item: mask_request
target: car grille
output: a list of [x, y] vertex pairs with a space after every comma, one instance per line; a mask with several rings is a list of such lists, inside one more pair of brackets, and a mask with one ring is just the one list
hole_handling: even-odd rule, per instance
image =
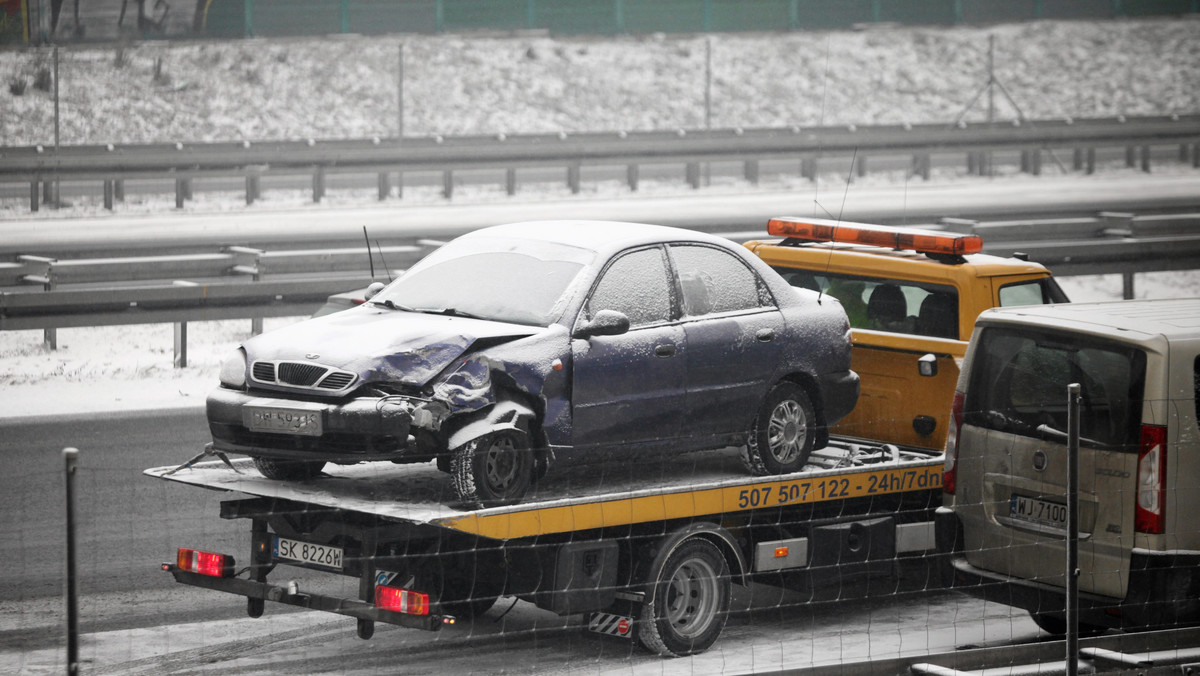
[[340, 392], [350, 387], [357, 379], [356, 374], [321, 365], [304, 362], [278, 361], [255, 361], [252, 366], [251, 373], [254, 380], [261, 383], [332, 392]]

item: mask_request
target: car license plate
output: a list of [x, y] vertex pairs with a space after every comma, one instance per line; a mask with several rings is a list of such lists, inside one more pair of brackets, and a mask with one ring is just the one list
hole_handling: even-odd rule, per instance
[[339, 570], [343, 569], [343, 548], [307, 543], [277, 536], [274, 540], [273, 555], [277, 559], [320, 566]]
[[1013, 494], [1010, 501], [1010, 516], [1014, 519], [1037, 524], [1066, 529], [1067, 511], [1066, 505]]
[[243, 421], [247, 428], [253, 431], [312, 436], [321, 436], [323, 432], [321, 412], [314, 410], [306, 410], [295, 408], [273, 407], [258, 407], [248, 406], [243, 409]]

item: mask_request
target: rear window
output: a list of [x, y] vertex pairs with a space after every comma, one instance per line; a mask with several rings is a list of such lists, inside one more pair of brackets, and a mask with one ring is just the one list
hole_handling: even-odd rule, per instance
[[1072, 383], [1081, 384], [1080, 428], [1081, 443], [1091, 447], [1137, 452], [1144, 386], [1145, 354], [1138, 349], [1111, 342], [1063, 333], [990, 327], [982, 332], [973, 362], [964, 409], [964, 422], [992, 430], [1064, 442], [1067, 429], [1067, 386]]
[[1056, 282], [1051, 278], [1043, 278], [1005, 284], [1000, 287], [998, 296], [999, 306], [1004, 307], [1048, 304], [1069, 302], [1067, 297]]

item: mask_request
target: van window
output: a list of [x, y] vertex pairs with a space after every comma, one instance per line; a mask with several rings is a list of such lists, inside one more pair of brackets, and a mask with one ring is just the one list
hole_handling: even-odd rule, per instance
[[998, 431], [1064, 442], [1067, 429], [1067, 386], [1072, 383], [1081, 384], [1080, 428], [1081, 443], [1092, 447], [1137, 452], [1144, 386], [1145, 356], [1140, 350], [1115, 343], [1056, 332], [993, 327], [983, 330], [973, 363], [964, 410], [964, 423]]
[[837, 298], [843, 306], [852, 327], [941, 338], [959, 339], [957, 289], [948, 285], [813, 272], [784, 267], [775, 267], [776, 271], [793, 286], [824, 292]]
[[1066, 295], [1052, 278], [1043, 278], [1002, 285], [999, 290], [998, 300], [1001, 307], [1062, 303], [1068, 302]]

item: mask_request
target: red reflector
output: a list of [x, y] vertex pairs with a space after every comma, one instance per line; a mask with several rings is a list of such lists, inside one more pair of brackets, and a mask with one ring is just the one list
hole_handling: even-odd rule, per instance
[[177, 556], [177, 565], [179, 569], [198, 574], [215, 577], [232, 577], [235, 565], [233, 557], [227, 555], [205, 552], [188, 548], [179, 548]]
[[789, 552], [789, 548], [785, 546], [780, 547], [776, 547], [774, 551], [774, 558], [784, 558], [788, 556]]
[[381, 609], [413, 615], [429, 615], [429, 596], [426, 594], [396, 587], [377, 586], [375, 592], [375, 606]]
[[929, 254], [960, 255], [979, 253], [983, 249], [982, 238], [977, 235], [961, 234], [928, 230], [897, 228], [885, 226], [816, 219], [773, 218], [768, 221], [767, 232], [773, 236], [816, 242], [838, 242], [883, 247]]

